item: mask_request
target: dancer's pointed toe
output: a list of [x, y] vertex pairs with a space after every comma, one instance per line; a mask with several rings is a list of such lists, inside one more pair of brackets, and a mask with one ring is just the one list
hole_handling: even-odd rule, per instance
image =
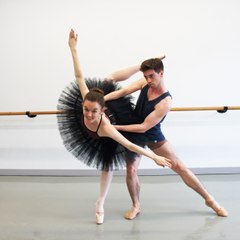
[[206, 205], [214, 210], [218, 216], [223, 217], [227, 217], [228, 215], [228, 214], [227, 210], [223, 207], [221, 207], [213, 198], [205, 201]]
[[104, 220], [104, 213], [102, 212], [97, 212], [96, 215], [96, 224], [99, 225], [103, 224]]

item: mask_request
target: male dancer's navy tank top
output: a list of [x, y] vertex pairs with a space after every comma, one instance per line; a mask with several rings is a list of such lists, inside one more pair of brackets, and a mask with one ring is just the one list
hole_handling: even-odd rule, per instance
[[[141, 123], [142, 122], [143, 122], [148, 115], [153, 111], [154, 111], [155, 105], [157, 104], [166, 97], [169, 96], [171, 97], [171, 94], [168, 92], [163, 93], [162, 95], [152, 100], [148, 100], [148, 96], [147, 95], [149, 87], [149, 85], [146, 85], [141, 91], [136, 104], [135, 110], [134, 110], [138, 117]], [[150, 142], [157, 142], [165, 140], [165, 138], [161, 130], [161, 124], [166, 116], [164, 116], [164, 118], [152, 128], [145, 132], [145, 134]]]

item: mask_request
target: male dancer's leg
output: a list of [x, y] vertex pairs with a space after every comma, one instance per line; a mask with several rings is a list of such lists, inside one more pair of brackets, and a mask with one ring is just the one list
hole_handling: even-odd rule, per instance
[[141, 157], [139, 155], [135, 160], [134, 162], [130, 163], [130, 161], [127, 161], [127, 171], [126, 180], [129, 193], [132, 201], [132, 205], [131, 209], [126, 212], [124, 216], [127, 219], [131, 220], [135, 218], [140, 212], [140, 182], [137, 173], [140, 162]]
[[226, 217], [228, 214], [226, 210], [218, 204], [217, 200], [216, 202], [213, 196], [209, 194], [202, 184], [193, 172], [185, 166], [185, 165], [177, 156], [174, 151], [174, 150], [168, 141], [167, 140], [164, 144], [157, 148], [153, 150], [157, 155], [163, 156], [172, 160], [172, 170], [179, 174], [186, 185], [193, 189], [195, 191], [205, 199], [205, 204], [209, 207], [213, 209], [219, 216]]

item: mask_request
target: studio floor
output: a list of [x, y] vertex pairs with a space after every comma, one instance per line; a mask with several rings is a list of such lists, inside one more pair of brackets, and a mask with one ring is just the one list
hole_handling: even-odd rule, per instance
[[94, 239], [115, 240], [121, 239], [132, 240], [153, 240], [157, 239], [168, 240], [240, 240], [240, 174], [227, 175], [197, 175], [202, 183], [229, 212], [229, 216], [225, 218], [219, 217], [209, 208], [205, 206], [204, 202], [200, 196], [186, 186], [177, 175], [167, 176], [140, 176], [141, 184], [141, 214], [134, 220], [125, 220], [122, 215], [130, 206], [130, 200], [126, 186], [124, 176], [115, 176], [105, 204], [105, 221], [103, 225], [96, 225], [94, 209], [99, 187], [99, 176], [81, 177], [12, 176], [0, 176], [0, 240], [90, 240]]

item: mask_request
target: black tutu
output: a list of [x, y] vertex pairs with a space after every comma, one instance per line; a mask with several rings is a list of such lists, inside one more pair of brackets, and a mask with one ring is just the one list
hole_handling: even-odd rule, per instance
[[[82, 97], [77, 83], [74, 81], [69, 84], [62, 92], [58, 101], [57, 110], [65, 110], [65, 114], [57, 114], [58, 126], [65, 148], [74, 155], [78, 159], [88, 166], [97, 168], [97, 169], [106, 171], [113, 170], [117, 170], [126, 166], [126, 158], [129, 161], [134, 161], [136, 154], [130, 151], [112, 139], [107, 137], [102, 137], [98, 139], [92, 138], [86, 131], [82, 123], [83, 112], [82, 109]], [[113, 124], [123, 125], [126, 124], [137, 123], [138, 121], [133, 112], [134, 107], [131, 96], [123, 97], [116, 100], [106, 102], [106, 109], [105, 113]], [[105, 95], [120, 88], [110, 80], [90, 79], [90, 78], [85, 80], [89, 89], [96, 87], [104, 91]], [[121, 132], [123, 135], [131, 141], [139, 145], [144, 141], [144, 134]]]

